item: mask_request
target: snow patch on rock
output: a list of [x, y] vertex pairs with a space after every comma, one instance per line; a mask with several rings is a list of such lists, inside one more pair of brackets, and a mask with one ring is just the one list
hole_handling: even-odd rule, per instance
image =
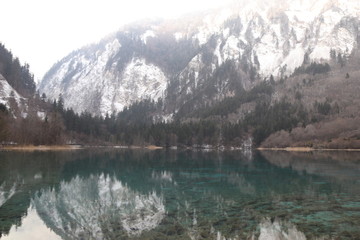
[[129, 106], [133, 103], [146, 99], [150, 99], [156, 101], [163, 97], [165, 91], [167, 87], [167, 79], [165, 75], [160, 68], [152, 64], [146, 63], [145, 59], [133, 59], [127, 66], [119, 80], [121, 83], [117, 89], [114, 89], [115, 92], [114, 97], [114, 109], [117, 111], [121, 111], [124, 107]]
[[119, 231], [124, 231], [129, 237], [138, 236], [144, 231], [148, 231], [157, 227], [165, 216], [165, 208], [162, 197], [153, 192], [148, 194], [141, 194], [132, 190], [115, 178], [102, 174], [100, 175], [92, 175], [87, 178], [76, 177], [67, 182], [62, 181], [58, 190], [52, 189], [44, 190], [34, 198], [33, 203], [42, 220], [58, 234], [67, 239], [76, 239], [80, 238], [93, 239], [104, 239], [113, 234], [119, 234]]
[[147, 44], [147, 39], [152, 37], [152, 38], [156, 37], [156, 36], [155, 32], [151, 30], [147, 30], [144, 34], [140, 36], [140, 37], [144, 44]]
[[24, 98], [19, 94], [17, 92], [14, 88], [10, 86], [10, 85], [4, 77], [0, 74], [0, 103], [6, 105], [9, 109], [10, 105], [10, 102], [9, 104], [10, 99], [14, 99], [19, 106], [21, 103], [25, 98]]
[[104, 116], [113, 112], [117, 112], [134, 103], [146, 99], [151, 99], [155, 101], [162, 97], [167, 86], [167, 78], [160, 68], [152, 64], [148, 63], [143, 58], [135, 58], [127, 64], [122, 72], [117, 71], [117, 62], [109, 64], [109, 60], [117, 54], [121, 47], [120, 42], [116, 39], [105, 45], [103, 50], [98, 50], [95, 55], [90, 55], [79, 53], [69, 60], [61, 65], [58, 71], [51, 78], [46, 80], [46, 84], [41, 87], [41, 91], [46, 93], [50, 99], [52, 98], [56, 99], [62, 94], [66, 108], [72, 108], [76, 112], [80, 113], [86, 110]]

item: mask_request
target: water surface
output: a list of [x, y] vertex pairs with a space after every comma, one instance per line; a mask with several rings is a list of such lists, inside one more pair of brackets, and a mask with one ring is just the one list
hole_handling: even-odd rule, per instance
[[360, 153], [323, 152], [309, 153], [267, 152], [260, 153], [242, 152], [218, 152], [121, 150], [117, 151], [97, 151], [82, 150], [73, 152], [0, 152], [0, 233], [3, 239], [262, 239], [360, 239]]

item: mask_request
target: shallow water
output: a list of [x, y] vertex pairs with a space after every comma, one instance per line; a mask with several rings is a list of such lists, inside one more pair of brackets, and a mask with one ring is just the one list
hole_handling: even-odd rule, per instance
[[73, 152], [0, 152], [0, 232], [3, 239], [262, 239], [290, 239], [294, 240], [313, 239], [360, 239], [360, 154], [344, 152], [289, 153], [285, 152], [218, 152], [121, 150], [117, 151], [96, 151], [80, 150]]

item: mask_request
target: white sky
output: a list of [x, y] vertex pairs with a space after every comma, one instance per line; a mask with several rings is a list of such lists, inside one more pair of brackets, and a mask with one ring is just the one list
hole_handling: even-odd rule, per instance
[[30, 64], [30, 69], [35, 75], [36, 80], [40, 79], [52, 65], [72, 51], [89, 43], [96, 42], [110, 33], [115, 31], [125, 24], [142, 18], [159, 17], [168, 18], [178, 16], [188, 12], [203, 10], [221, 5], [231, 1], [232, 0], [112, 0], [0, 0], [0, 41], [18, 57], [22, 63], [26, 62]]

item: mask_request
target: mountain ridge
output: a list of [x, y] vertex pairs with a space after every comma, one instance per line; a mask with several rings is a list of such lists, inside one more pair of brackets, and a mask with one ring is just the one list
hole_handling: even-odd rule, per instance
[[[194, 17], [194, 22], [187, 25], [191, 21], [187, 19], [176, 25], [174, 20], [135, 24], [124, 27], [118, 32], [93, 45], [77, 50], [63, 59], [47, 73], [39, 86], [39, 90], [46, 93], [50, 99], [57, 99], [61, 93], [66, 107], [72, 108], [78, 113], [86, 110], [93, 114], [104, 116], [113, 112], [118, 112], [136, 102], [148, 99], [155, 101], [162, 100], [163, 106], [159, 119], [168, 119], [179, 111], [183, 105], [190, 103], [194, 109], [207, 105], [212, 105], [228, 96], [236, 95], [244, 89], [248, 90], [273, 74], [275, 81], [290, 75], [307, 60], [322, 63], [331, 60], [330, 52], [334, 51], [342, 56], [348, 56], [359, 44], [359, 25], [360, 8], [352, 1], [346, 2], [325, 0], [321, 1], [293, 1], [279, 1], [268, 5], [258, 1], [210, 12]], [[146, 74], [147, 69], [153, 69], [153, 74]], [[199, 98], [194, 102], [189, 103], [188, 99]], [[276, 10], [274, 6], [283, 6]]]

